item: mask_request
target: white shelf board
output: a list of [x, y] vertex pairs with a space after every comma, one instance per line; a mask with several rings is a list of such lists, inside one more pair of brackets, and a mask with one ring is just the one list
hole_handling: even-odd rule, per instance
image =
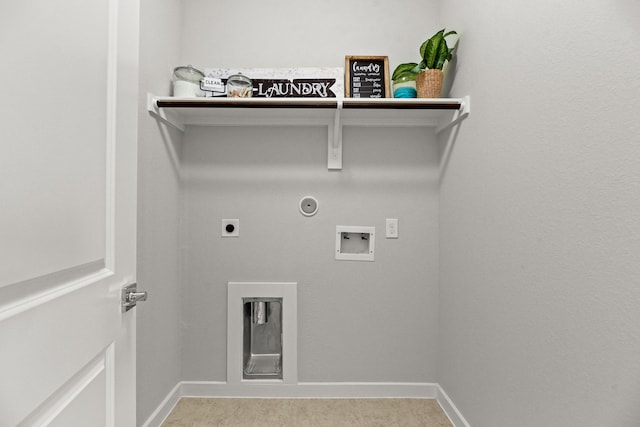
[[470, 98], [406, 98], [402, 99], [394, 98], [367, 99], [347, 98], [195, 98], [160, 97], [149, 94], [147, 107], [150, 114], [165, 123], [183, 131], [186, 126], [262, 126], [273, 125], [304, 126], [315, 125], [328, 127], [328, 169], [342, 169], [342, 126], [410, 126], [433, 127], [439, 132], [457, 124], [468, 116], [470, 109]]

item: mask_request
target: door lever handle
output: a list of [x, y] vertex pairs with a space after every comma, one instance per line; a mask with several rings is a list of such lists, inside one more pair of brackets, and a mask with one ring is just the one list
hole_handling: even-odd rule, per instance
[[135, 302], [146, 301], [147, 299], [147, 292], [132, 292], [128, 294], [128, 302]]
[[142, 301], [146, 301], [148, 296], [146, 291], [137, 292], [137, 286], [136, 282], [126, 286], [122, 290], [122, 312], [126, 312], [136, 306], [137, 302]]

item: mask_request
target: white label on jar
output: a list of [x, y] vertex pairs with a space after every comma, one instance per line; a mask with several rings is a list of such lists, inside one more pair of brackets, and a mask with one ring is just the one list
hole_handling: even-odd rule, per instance
[[224, 92], [224, 84], [220, 78], [204, 77], [201, 81], [200, 85], [202, 90], [208, 91], [219, 92]]

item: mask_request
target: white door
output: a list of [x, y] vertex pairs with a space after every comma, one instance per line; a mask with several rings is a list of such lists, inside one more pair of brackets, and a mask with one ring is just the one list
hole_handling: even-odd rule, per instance
[[0, 426], [135, 426], [135, 309], [122, 314], [120, 303], [121, 287], [135, 281], [136, 166], [138, 50], [138, 0], [3, 0], [0, 4]]

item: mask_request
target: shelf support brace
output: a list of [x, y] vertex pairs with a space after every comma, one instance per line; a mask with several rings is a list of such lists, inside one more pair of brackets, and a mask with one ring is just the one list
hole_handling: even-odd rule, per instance
[[435, 129], [436, 134], [439, 134], [444, 131], [456, 125], [465, 119], [466, 119], [470, 112], [470, 97], [468, 95], [464, 97], [459, 110], [456, 110], [454, 114], [453, 119], [449, 122]]
[[[338, 99], [334, 117], [334, 121], [328, 125], [328, 170], [342, 170], [342, 119], [341, 115], [343, 107], [343, 101]], [[333, 124], [333, 130], [330, 126]]]
[[186, 131], [185, 130], [185, 126], [175, 117], [173, 117], [157, 107], [156, 98], [153, 94], [149, 93], [147, 95], [147, 109], [150, 114], [163, 123], [172, 127], [182, 132]]

